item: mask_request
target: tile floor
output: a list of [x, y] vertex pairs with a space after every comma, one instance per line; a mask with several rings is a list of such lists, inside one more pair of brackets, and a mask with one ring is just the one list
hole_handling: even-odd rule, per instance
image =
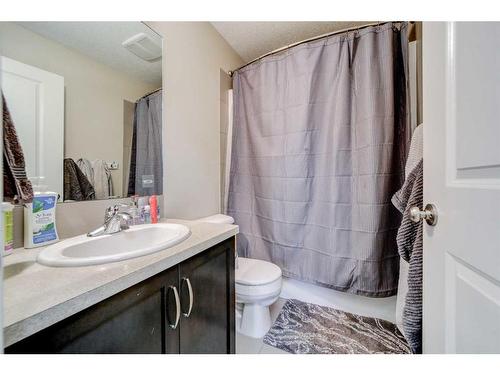
[[[271, 346], [264, 344], [262, 339], [257, 339], [242, 335], [237, 332], [236, 339], [236, 354], [289, 354], [289, 353]], [[286, 300], [281, 298], [271, 306], [271, 317], [273, 322], [274, 322], [282, 308]]]

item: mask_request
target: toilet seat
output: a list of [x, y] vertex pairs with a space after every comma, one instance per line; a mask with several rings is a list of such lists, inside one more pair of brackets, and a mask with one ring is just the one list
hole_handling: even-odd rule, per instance
[[238, 260], [238, 267], [235, 271], [236, 303], [256, 303], [264, 305], [268, 305], [280, 295], [282, 284], [281, 276], [282, 277], [281, 269], [272, 263], [260, 260], [240, 257]]
[[236, 283], [236, 296], [237, 302], [252, 301], [259, 298], [264, 299], [272, 297], [279, 295], [281, 290], [282, 284], [281, 277], [271, 283], [255, 286]]
[[273, 283], [275, 281], [281, 278], [282, 274], [281, 269], [276, 265], [266, 261], [255, 259], [239, 257], [237, 267], [235, 271], [235, 283], [248, 286], [262, 286]]

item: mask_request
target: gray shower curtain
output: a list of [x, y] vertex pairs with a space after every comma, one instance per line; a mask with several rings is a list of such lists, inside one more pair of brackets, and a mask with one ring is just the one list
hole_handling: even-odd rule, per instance
[[142, 196], [161, 195], [163, 191], [162, 146], [162, 90], [159, 91], [140, 99], [135, 106], [133, 135], [128, 190], [128, 195], [138, 195]]
[[406, 61], [407, 25], [387, 23], [295, 46], [279, 54], [269, 56], [239, 70], [234, 74], [234, 122], [228, 210], [240, 227], [237, 251], [243, 256], [268, 260], [280, 266], [286, 276], [361, 295], [384, 297], [395, 294], [398, 282], [399, 257], [395, 240], [401, 217], [389, 201], [404, 181], [403, 168], [410, 137], [408, 114]]

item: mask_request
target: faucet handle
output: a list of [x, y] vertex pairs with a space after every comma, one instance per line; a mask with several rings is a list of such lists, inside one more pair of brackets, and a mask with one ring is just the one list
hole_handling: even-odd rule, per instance
[[116, 205], [112, 206], [110, 206], [106, 208], [105, 213], [105, 221], [106, 221], [113, 217], [118, 211], [119, 207]]
[[114, 206], [116, 211], [115, 210], [115, 214], [121, 213], [125, 213], [129, 214], [131, 209], [132, 209], [135, 207], [131, 202], [130, 204], [124, 203], [120, 203]]

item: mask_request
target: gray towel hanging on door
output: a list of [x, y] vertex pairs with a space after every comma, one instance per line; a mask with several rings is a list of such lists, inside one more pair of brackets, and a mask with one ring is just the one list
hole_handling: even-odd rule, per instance
[[403, 312], [403, 322], [404, 334], [411, 348], [414, 353], [421, 353], [422, 349], [422, 300], [423, 278], [423, 224], [421, 220], [419, 223], [412, 222], [409, 214], [410, 208], [416, 206], [423, 210], [423, 160], [421, 160], [408, 176], [402, 188], [394, 194], [392, 201], [395, 207], [404, 215], [396, 237], [399, 255], [409, 263], [408, 278], [408, 292], [406, 296]]

